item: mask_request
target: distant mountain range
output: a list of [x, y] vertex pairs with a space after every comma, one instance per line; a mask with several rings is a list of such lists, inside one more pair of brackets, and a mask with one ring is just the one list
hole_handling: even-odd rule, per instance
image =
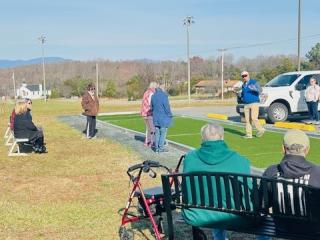
[[[35, 59], [23, 60], [1, 60], [0, 58], [0, 67], [1, 69], [8, 68], [23, 66], [27, 65], [38, 64], [42, 63], [42, 58], [33, 58]], [[70, 61], [69, 59], [66, 59], [58, 57], [45, 57], [45, 63], [55, 63], [59, 62]]]

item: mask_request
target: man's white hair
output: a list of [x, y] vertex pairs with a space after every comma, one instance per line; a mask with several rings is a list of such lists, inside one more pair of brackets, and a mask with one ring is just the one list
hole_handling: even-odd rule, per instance
[[150, 82], [149, 87], [150, 88], [157, 88], [158, 86], [159, 85], [155, 82]]
[[202, 141], [212, 141], [223, 140], [224, 138], [224, 131], [223, 127], [217, 124], [212, 123], [208, 123], [210, 124], [207, 124], [201, 128], [201, 133]]

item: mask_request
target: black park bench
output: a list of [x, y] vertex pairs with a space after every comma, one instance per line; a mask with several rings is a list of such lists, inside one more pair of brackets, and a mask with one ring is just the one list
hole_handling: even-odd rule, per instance
[[[244, 217], [252, 220], [252, 225], [244, 227], [234, 226], [230, 226], [223, 229], [237, 232], [289, 239], [320, 239], [320, 189], [315, 188], [299, 183], [282, 179], [274, 179], [258, 176], [241, 174], [225, 173], [188, 173], [162, 175], [162, 182], [164, 194], [164, 204], [167, 216], [168, 230], [168, 234], [169, 240], [174, 240], [174, 233], [172, 213], [172, 209], [184, 209], [193, 208], [230, 213]], [[197, 227], [192, 226], [193, 239], [207, 239], [201, 233]]]

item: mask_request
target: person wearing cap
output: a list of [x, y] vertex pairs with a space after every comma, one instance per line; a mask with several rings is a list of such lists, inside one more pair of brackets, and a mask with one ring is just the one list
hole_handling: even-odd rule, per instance
[[246, 134], [243, 138], [252, 138], [252, 124], [256, 127], [257, 131], [256, 137], [260, 137], [264, 134], [265, 130], [260, 124], [258, 120], [259, 110], [259, 103], [260, 101], [259, 96], [261, 92], [262, 91], [259, 83], [254, 79], [250, 79], [249, 73], [246, 71], [242, 71], [241, 76], [243, 81], [241, 93], [241, 102], [244, 103], [244, 113], [246, 125]]
[[95, 88], [94, 84], [90, 83], [87, 87], [87, 91], [83, 95], [81, 104], [84, 111], [83, 113], [87, 118], [86, 128], [83, 132], [85, 133], [87, 138], [90, 139], [94, 137], [96, 133], [96, 117], [98, 113], [99, 109], [99, 102], [97, 94], [96, 96]]
[[[282, 148], [283, 150], [284, 156], [279, 164], [273, 165], [267, 168], [263, 174], [263, 176], [272, 178], [285, 179], [291, 182], [298, 182], [302, 184], [309, 185], [313, 187], [320, 188], [320, 166], [314, 164], [307, 160], [306, 157], [310, 149], [310, 142], [308, 136], [303, 131], [293, 129], [287, 131], [284, 136]], [[319, 227], [318, 224], [314, 224], [310, 223], [306, 224], [293, 222], [286, 220], [285, 222], [278, 218], [274, 218], [275, 226], [280, 229], [287, 229], [291, 231], [304, 232], [310, 232], [318, 231]], [[318, 202], [309, 202], [308, 207], [318, 212]], [[278, 187], [279, 195], [283, 197], [282, 189]], [[288, 190], [289, 197], [293, 192], [288, 189]], [[301, 203], [304, 204], [303, 197], [301, 194]], [[266, 237], [265, 239], [272, 239]]]
[[288, 130], [284, 136], [282, 149], [283, 148], [284, 157], [279, 164], [273, 165], [266, 169], [263, 175], [267, 177], [276, 178], [282, 177], [280, 178], [299, 180], [299, 182], [315, 187], [320, 188], [320, 166], [314, 164], [307, 160], [306, 157], [309, 152], [310, 148], [310, 144], [308, 136], [304, 132], [300, 130], [292, 129], [293, 130]]

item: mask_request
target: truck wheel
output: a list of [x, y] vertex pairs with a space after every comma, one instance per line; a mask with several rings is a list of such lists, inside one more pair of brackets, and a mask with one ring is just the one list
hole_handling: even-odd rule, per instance
[[284, 121], [287, 119], [288, 115], [288, 110], [287, 106], [282, 103], [277, 102], [270, 105], [268, 112], [268, 118], [269, 122], [273, 123], [276, 122], [280, 121]]

